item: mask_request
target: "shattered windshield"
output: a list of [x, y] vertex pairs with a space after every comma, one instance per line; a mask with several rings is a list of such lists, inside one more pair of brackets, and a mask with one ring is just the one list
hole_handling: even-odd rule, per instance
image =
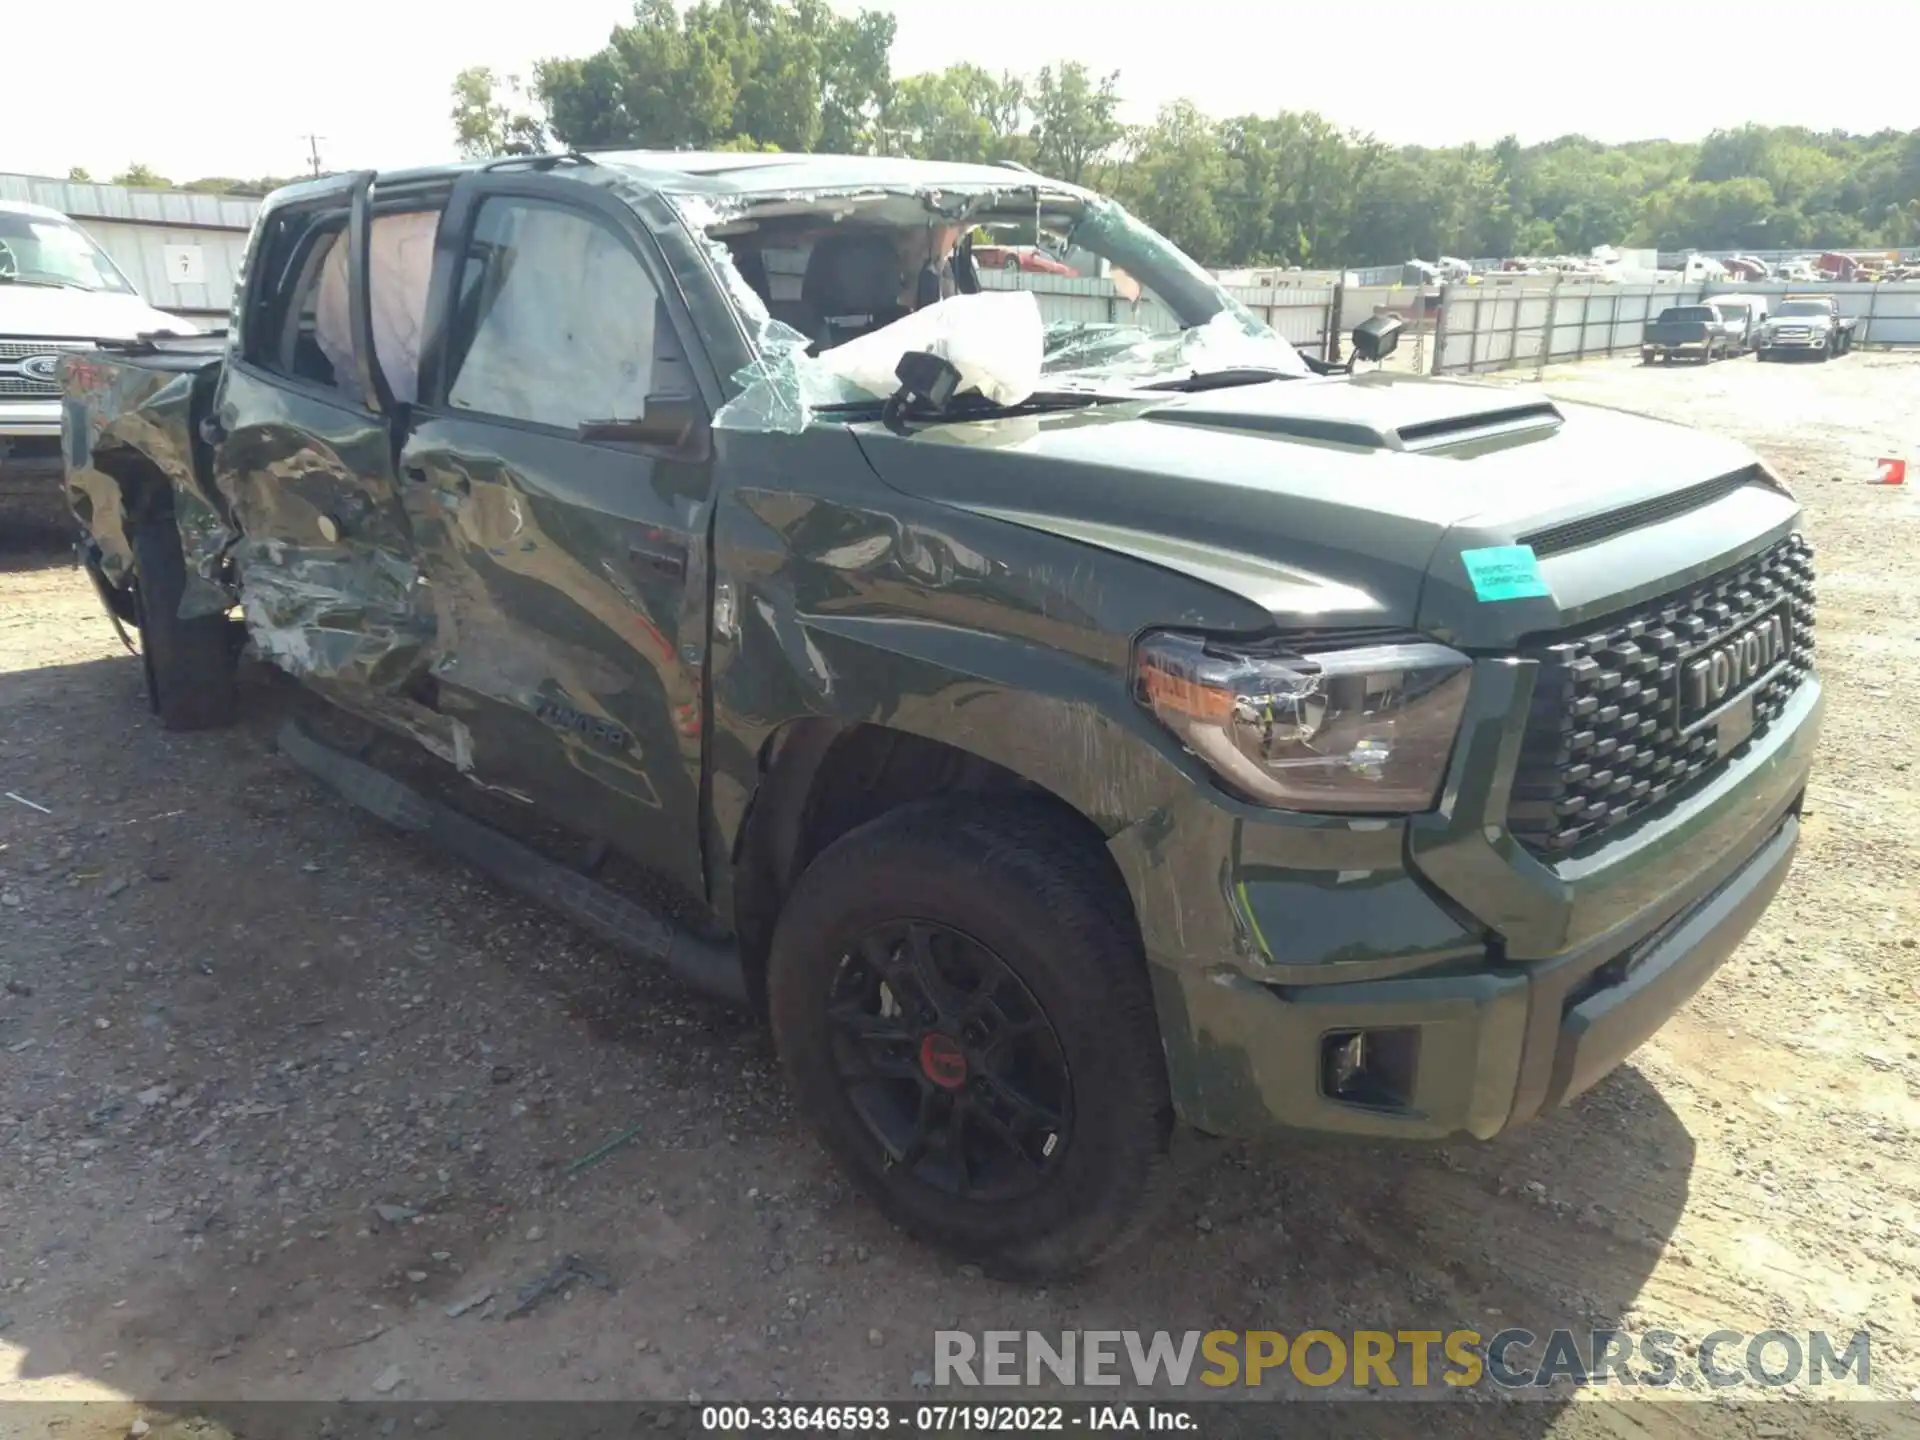
[[[910, 348], [995, 357], [963, 371], [963, 385], [998, 403], [1014, 403], [1033, 392], [1119, 396], [1144, 386], [1233, 368], [1304, 376], [1308, 368], [1291, 345], [1237, 302], [1201, 267], [1114, 202], [1042, 180], [1016, 188], [965, 191], [870, 188], [850, 193], [736, 197], [676, 195], [674, 205], [706, 250], [747, 331], [757, 360], [738, 380], [744, 392], [718, 416], [716, 424], [798, 430], [822, 406], [844, 407], [891, 392], [893, 364]], [[1004, 255], [1035, 253], [1053, 262], [1042, 269], [1004, 265]]]

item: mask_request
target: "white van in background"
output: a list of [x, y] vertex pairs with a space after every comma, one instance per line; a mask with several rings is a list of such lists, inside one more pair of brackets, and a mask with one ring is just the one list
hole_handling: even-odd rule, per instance
[[1741, 351], [1749, 351], [1757, 348], [1759, 335], [1769, 316], [1769, 297], [1751, 294], [1716, 293], [1707, 296], [1705, 301], [1721, 311], [1727, 319], [1739, 321], [1743, 325]]
[[43, 206], [0, 199], [0, 498], [53, 484], [61, 472], [61, 406], [58, 367], [61, 356], [108, 339], [130, 339], [149, 332], [197, 333], [198, 327], [150, 307], [99, 245], [65, 214]]

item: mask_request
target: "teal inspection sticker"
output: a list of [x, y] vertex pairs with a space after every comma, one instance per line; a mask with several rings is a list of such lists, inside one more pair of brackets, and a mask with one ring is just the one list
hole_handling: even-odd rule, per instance
[[1511, 545], [1463, 551], [1461, 557], [1478, 598], [1482, 602], [1550, 596], [1551, 591], [1540, 572], [1538, 560], [1531, 546]]

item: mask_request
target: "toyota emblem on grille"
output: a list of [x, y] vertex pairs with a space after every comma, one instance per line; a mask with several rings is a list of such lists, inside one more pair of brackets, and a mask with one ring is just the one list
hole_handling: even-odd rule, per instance
[[1781, 604], [1765, 615], [1693, 652], [1682, 664], [1682, 720], [1689, 724], [1702, 718], [1719, 705], [1750, 688], [1791, 654], [1787, 606]]

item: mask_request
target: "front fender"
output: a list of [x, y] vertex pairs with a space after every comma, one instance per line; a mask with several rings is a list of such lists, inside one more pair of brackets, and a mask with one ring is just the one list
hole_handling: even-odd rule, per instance
[[1161, 731], [1129, 698], [1125, 674], [1009, 636], [909, 619], [813, 616], [800, 622], [801, 638], [813, 676], [829, 682], [816, 697], [821, 713], [843, 723], [873, 723], [941, 742], [991, 762], [1062, 798], [1110, 836], [1192, 786], [1163, 743]]
[[791, 450], [777, 455], [783, 476], [801, 472], [817, 457], [821, 479], [804, 492], [775, 483], [744, 456], [729, 457], [742, 480], [719, 499], [714, 525], [715, 592], [710, 671], [713, 726], [709, 756], [717, 853], [732, 854], [770, 735], [792, 720], [809, 717], [885, 726], [939, 741], [997, 764], [1058, 796], [1109, 836], [1140, 821], [1195, 784], [1194, 761], [1132, 701], [1128, 674], [1134, 637], [1147, 627], [1169, 623], [1229, 631], [1264, 629], [1271, 618], [1245, 599], [1132, 557], [881, 488], [844, 432], [821, 428], [785, 438]]

